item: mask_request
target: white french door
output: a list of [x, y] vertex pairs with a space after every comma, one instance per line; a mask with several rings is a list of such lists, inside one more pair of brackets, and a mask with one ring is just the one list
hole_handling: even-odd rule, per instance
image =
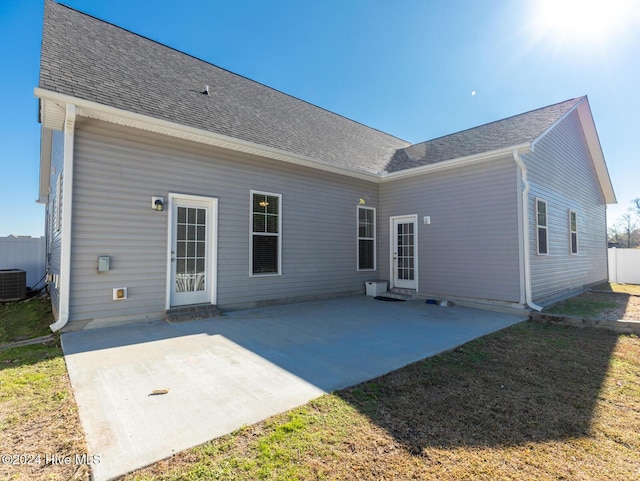
[[391, 218], [391, 237], [392, 235], [391, 250], [392, 282], [393, 287], [411, 289], [417, 289], [418, 270], [417, 257], [417, 215], [411, 215], [409, 216], [400, 216]]
[[216, 288], [216, 271], [215, 246], [217, 227], [217, 199], [182, 195], [170, 194], [171, 209], [169, 222], [170, 228], [169, 277], [169, 306], [178, 306], [203, 303], [210, 303], [215, 304]]

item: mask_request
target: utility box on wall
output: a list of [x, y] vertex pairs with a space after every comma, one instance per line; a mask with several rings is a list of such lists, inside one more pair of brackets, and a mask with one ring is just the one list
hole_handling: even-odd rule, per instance
[[110, 270], [110, 257], [108, 256], [101, 256], [99, 257], [98, 258], [98, 272], [105, 272]]

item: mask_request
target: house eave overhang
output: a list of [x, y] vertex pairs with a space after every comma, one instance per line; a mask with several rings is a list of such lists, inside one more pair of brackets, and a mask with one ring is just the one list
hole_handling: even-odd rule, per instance
[[338, 166], [325, 161], [316, 159], [255, 143], [164, 120], [67, 95], [39, 88], [34, 91], [36, 97], [42, 101], [41, 120], [43, 127], [55, 130], [61, 130], [62, 124], [56, 113], [65, 109], [66, 104], [72, 104], [76, 106], [78, 116], [99, 120], [156, 133], [248, 154], [267, 158], [369, 181], [378, 182], [380, 174]]
[[490, 151], [443, 161], [431, 164], [403, 170], [391, 173], [381, 173], [381, 182], [393, 181], [422, 174], [437, 172], [474, 164], [496, 160], [500, 158], [511, 158], [515, 150], [521, 154], [531, 151], [531, 142], [526, 142], [517, 145]]
[[[40, 88], [36, 88], [34, 94], [41, 101], [40, 117], [45, 145], [50, 141], [50, 131], [55, 130], [62, 130], [67, 104], [76, 105], [78, 117], [90, 118], [130, 127], [239, 152], [276, 160], [372, 182], [388, 182], [423, 174], [431, 173], [494, 160], [503, 157], [512, 156], [514, 151], [523, 154], [533, 151], [536, 145], [557, 123], [552, 126], [531, 142], [527, 142], [495, 150], [452, 159], [390, 173], [384, 172], [377, 173], [334, 165], [328, 162], [275, 148], [172, 122]], [[578, 113], [606, 203], [611, 204], [617, 202], [591, 112], [586, 97], [558, 121], [561, 121], [575, 109]], [[41, 146], [40, 179], [47, 177], [51, 153]], [[38, 202], [46, 203], [48, 194], [43, 189], [41, 182]]]

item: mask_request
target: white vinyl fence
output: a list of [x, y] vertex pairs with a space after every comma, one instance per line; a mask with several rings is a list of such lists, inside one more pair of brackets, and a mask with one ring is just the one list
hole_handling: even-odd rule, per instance
[[608, 248], [609, 272], [609, 278], [610, 282], [614, 282], [640, 285], [640, 249]]
[[32, 287], [41, 280], [45, 274], [46, 264], [46, 242], [45, 237], [36, 238], [8, 236], [9, 237], [0, 237], [0, 270], [11, 269], [18, 269], [26, 271], [27, 282], [27, 286]]

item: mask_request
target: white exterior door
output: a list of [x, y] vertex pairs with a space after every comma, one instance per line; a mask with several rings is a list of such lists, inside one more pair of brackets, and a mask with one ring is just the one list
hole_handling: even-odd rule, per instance
[[215, 248], [217, 228], [217, 199], [170, 194], [170, 220], [169, 284], [168, 288], [169, 298], [169, 307], [205, 303], [215, 304], [216, 290], [216, 269]]
[[417, 275], [418, 271], [417, 256], [417, 215], [391, 217], [391, 233], [392, 239], [391, 246], [392, 286], [398, 288], [417, 289]]

